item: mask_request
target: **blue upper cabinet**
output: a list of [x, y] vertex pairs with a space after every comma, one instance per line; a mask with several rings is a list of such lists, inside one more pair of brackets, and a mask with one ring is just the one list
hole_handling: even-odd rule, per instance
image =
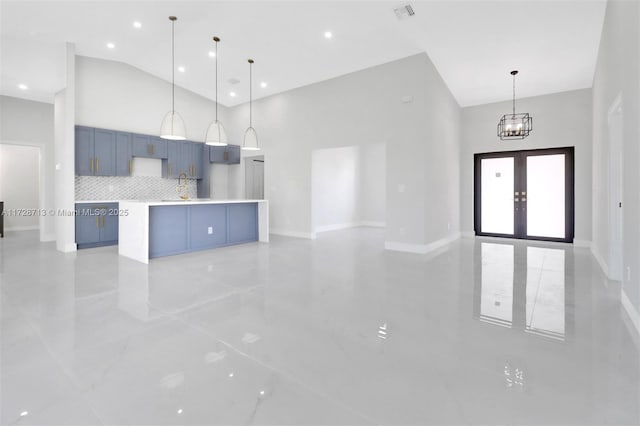
[[133, 171], [132, 154], [131, 133], [121, 132], [116, 132], [116, 155], [115, 176], [131, 176]]
[[185, 173], [188, 178], [192, 177], [192, 164], [191, 160], [192, 152], [192, 143], [188, 141], [184, 141], [179, 144], [179, 173]]
[[240, 152], [241, 148], [237, 145], [228, 145], [226, 146], [214, 146], [210, 147], [209, 158], [210, 163], [230, 164], [240, 164], [240, 160], [241, 156]]
[[163, 161], [162, 176], [166, 178], [177, 178], [180, 173], [179, 169], [180, 149], [180, 142], [173, 140], [167, 140], [167, 159]]
[[192, 145], [192, 152], [191, 160], [193, 167], [193, 177], [197, 179], [202, 179], [204, 171], [203, 168], [203, 163], [204, 143], [193, 142]]
[[116, 132], [111, 130], [95, 129], [94, 134], [94, 175], [99, 176], [114, 176], [116, 171]]
[[94, 129], [80, 126], [76, 126], [75, 131], [75, 163], [76, 175], [94, 175]]
[[115, 175], [116, 167], [116, 133], [115, 131], [77, 126], [75, 129], [75, 149], [76, 175], [103, 176], [111, 176]]
[[133, 156], [151, 158], [167, 159], [167, 140], [154, 136], [136, 134], [132, 134], [132, 142]]

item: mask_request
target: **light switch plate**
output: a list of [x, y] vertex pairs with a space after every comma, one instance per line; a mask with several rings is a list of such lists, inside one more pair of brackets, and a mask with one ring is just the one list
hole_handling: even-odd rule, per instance
[[213, 229], [210, 225], [210, 227], [208, 227], [208, 234], [212, 234], [213, 233]]

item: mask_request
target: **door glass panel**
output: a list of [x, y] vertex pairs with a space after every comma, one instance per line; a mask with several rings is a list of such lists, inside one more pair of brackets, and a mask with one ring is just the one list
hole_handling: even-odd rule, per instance
[[504, 157], [502, 158], [490, 158], [481, 160], [481, 232], [486, 233], [505, 234], [514, 235], [514, 157]]
[[565, 238], [565, 154], [527, 156], [527, 189], [526, 193], [527, 229], [527, 236], [558, 238]]

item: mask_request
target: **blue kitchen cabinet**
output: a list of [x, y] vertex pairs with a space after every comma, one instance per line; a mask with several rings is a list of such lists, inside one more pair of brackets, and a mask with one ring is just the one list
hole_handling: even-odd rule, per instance
[[227, 205], [228, 209], [228, 221], [227, 230], [228, 228], [227, 240], [229, 244], [236, 244], [258, 240], [258, 218], [257, 203], [234, 203]]
[[111, 176], [115, 175], [116, 167], [116, 132], [111, 130], [97, 129], [81, 126], [76, 126], [75, 131], [75, 157], [76, 175], [101, 176]]
[[193, 177], [197, 179], [202, 179], [204, 171], [203, 166], [203, 161], [202, 161], [204, 150], [204, 143], [193, 142], [192, 145], [191, 157], [191, 161], [193, 165]]
[[180, 206], [173, 205], [169, 206], [153, 206], [149, 207], [149, 258], [178, 254], [189, 251], [189, 241], [188, 237], [189, 219], [189, 206]]
[[76, 203], [75, 230], [76, 242], [78, 249], [97, 247], [117, 244], [118, 240], [118, 203]]
[[209, 159], [210, 163], [229, 164], [240, 164], [241, 152], [240, 146], [236, 145], [229, 145], [225, 146], [210, 146]]
[[93, 175], [94, 144], [94, 130], [95, 129], [81, 126], [76, 126], [75, 131], [75, 165], [76, 175]]
[[151, 258], [177, 254], [206, 249], [250, 242], [258, 241], [258, 211], [257, 203], [235, 203], [231, 204], [212, 204], [149, 206], [149, 257]]
[[180, 146], [181, 142], [173, 140], [167, 140], [167, 159], [163, 161], [162, 173], [162, 177], [169, 178], [177, 178], [180, 173], [179, 169], [180, 151]]
[[116, 173], [116, 132], [111, 130], [98, 129], [94, 129], [94, 176], [114, 176]]
[[116, 155], [115, 176], [131, 176], [133, 171], [132, 154], [131, 133], [121, 132], [116, 132]]
[[241, 158], [241, 147], [237, 145], [227, 145], [227, 149], [228, 155], [227, 154], [228, 162], [227, 164], [240, 164]]
[[192, 143], [188, 141], [182, 141], [179, 145], [179, 173], [185, 173], [187, 177], [191, 178], [193, 174], [192, 171]]
[[163, 139], [159, 137], [139, 134], [132, 134], [132, 146], [133, 156], [151, 158], [167, 159], [167, 140]]
[[205, 204], [203, 205], [196, 205], [190, 206], [190, 250], [197, 250], [213, 248], [225, 245], [227, 241], [226, 223], [227, 219], [227, 210], [226, 205], [216, 204]]

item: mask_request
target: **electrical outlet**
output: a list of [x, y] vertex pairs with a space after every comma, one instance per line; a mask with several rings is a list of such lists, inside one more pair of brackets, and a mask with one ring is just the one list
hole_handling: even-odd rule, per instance
[[208, 227], [208, 234], [213, 234], [213, 227], [209, 226], [211, 227]]
[[627, 277], [627, 281], [631, 281], [631, 267], [629, 266], [626, 267]]

